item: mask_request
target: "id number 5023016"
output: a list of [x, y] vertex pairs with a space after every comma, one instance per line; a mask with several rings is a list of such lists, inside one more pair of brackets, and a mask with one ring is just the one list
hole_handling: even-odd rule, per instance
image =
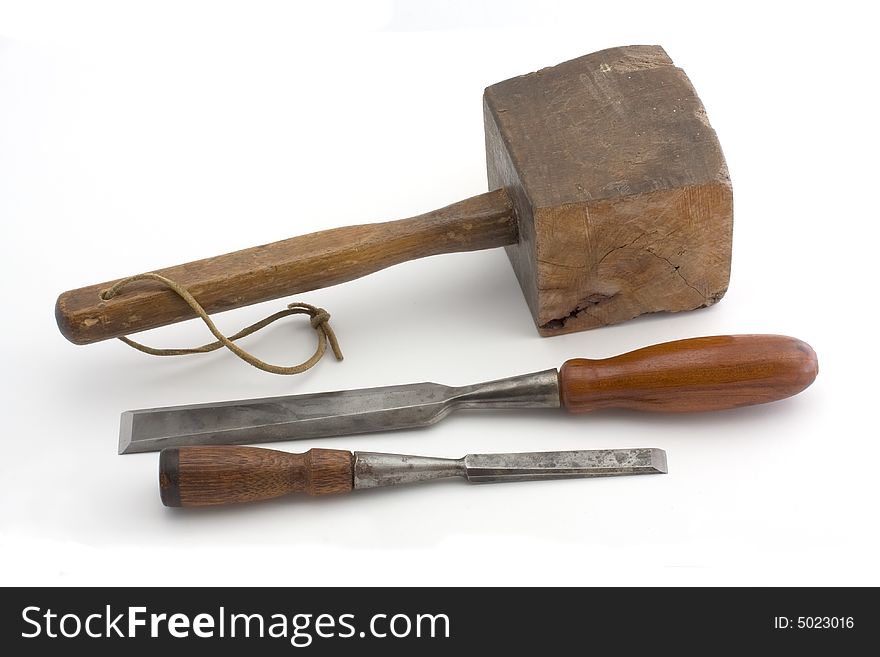
[[854, 618], [850, 616], [806, 616], [792, 617], [778, 616], [774, 618], [774, 629], [852, 629], [854, 626]]

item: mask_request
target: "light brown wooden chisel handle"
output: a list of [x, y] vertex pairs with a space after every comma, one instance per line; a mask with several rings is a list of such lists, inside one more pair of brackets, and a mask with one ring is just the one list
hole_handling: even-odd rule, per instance
[[[187, 289], [209, 314], [342, 283], [406, 261], [438, 254], [478, 250], [511, 244], [517, 242], [517, 225], [507, 193], [501, 188], [410, 219], [326, 230], [236, 252], [154, 271]], [[55, 310], [57, 324], [62, 334], [73, 343], [86, 344], [150, 329], [195, 317], [193, 310], [177, 295], [161, 283], [150, 281], [136, 281], [109, 300], [101, 294], [118, 281], [107, 282], [65, 292], [58, 297]]]
[[567, 361], [561, 368], [559, 376], [561, 401], [566, 410], [577, 413], [606, 408], [620, 408], [664, 412], [710, 411], [775, 401], [797, 394], [813, 382], [818, 372], [817, 356], [809, 345], [794, 338], [775, 335], [735, 335], [694, 338], [654, 345], [618, 356], [599, 360], [577, 359]]
[[304, 453], [290, 453], [268, 449], [233, 446], [194, 446], [163, 449], [160, 455], [159, 479], [161, 500], [167, 507], [223, 505], [269, 499], [296, 492], [319, 495], [349, 492], [353, 487], [353, 455], [349, 451], [325, 449], [312, 449]]

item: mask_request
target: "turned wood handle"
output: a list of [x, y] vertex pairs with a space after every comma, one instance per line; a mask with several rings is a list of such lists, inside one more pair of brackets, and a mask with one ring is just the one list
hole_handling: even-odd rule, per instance
[[160, 455], [159, 479], [161, 501], [168, 507], [221, 505], [264, 500], [296, 492], [319, 495], [349, 492], [353, 487], [353, 455], [349, 451], [325, 449], [312, 449], [304, 453], [289, 453], [276, 450], [234, 446], [194, 446], [163, 449]]
[[[517, 228], [511, 203], [506, 191], [498, 189], [410, 219], [327, 230], [164, 269], [155, 272], [183, 285], [209, 313], [217, 312], [342, 283], [399, 263], [437, 254], [485, 249], [515, 243], [517, 239]], [[192, 318], [196, 315], [185, 302], [161, 283], [146, 281], [132, 283], [111, 299], [103, 299], [101, 294], [117, 281], [103, 283], [62, 293], [55, 304], [56, 320], [63, 335], [74, 344], [86, 344], [153, 328]]]
[[797, 394], [813, 382], [818, 372], [817, 356], [809, 345], [791, 337], [772, 335], [738, 335], [694, 338], [655, 345], [614, 357], [600, 360], [577, 359], [566, 361], [559, 373], [561, 403], [567, 410], [577, 413], [606, 408], [619, 408], [665, 412], [710, 411], [775, 401]]

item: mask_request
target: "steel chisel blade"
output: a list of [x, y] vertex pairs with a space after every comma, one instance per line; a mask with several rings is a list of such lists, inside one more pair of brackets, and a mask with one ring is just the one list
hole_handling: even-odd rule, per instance
[[198, 445], [248, 444], [345, 435], [428, 426], [438, 421], [451, 411], [460, 408], [559, 408], [559, 399], [556, 369], [463, 387], [451, 387], [433, 383], [423, 383], [354, 390], [126, 411], [120, 419], [119, 454], [155, 451], [165, 448]]

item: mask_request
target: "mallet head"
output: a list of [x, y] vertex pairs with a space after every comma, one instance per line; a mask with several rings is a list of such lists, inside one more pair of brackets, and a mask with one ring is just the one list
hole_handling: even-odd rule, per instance
[[732, 229], [732, 190], [721, 147], [690, 81], [659, 46], [629, 46], [605, 50], [489, 86], [483, 94], [489, 188], [506, 188], [513, 202], [519, 226], [519, 242], [506, 248], [541, 335], [566, 333], [624, 321], [644, 313], [689, 310], [715, 303], [727, 290], [730, 268]]

